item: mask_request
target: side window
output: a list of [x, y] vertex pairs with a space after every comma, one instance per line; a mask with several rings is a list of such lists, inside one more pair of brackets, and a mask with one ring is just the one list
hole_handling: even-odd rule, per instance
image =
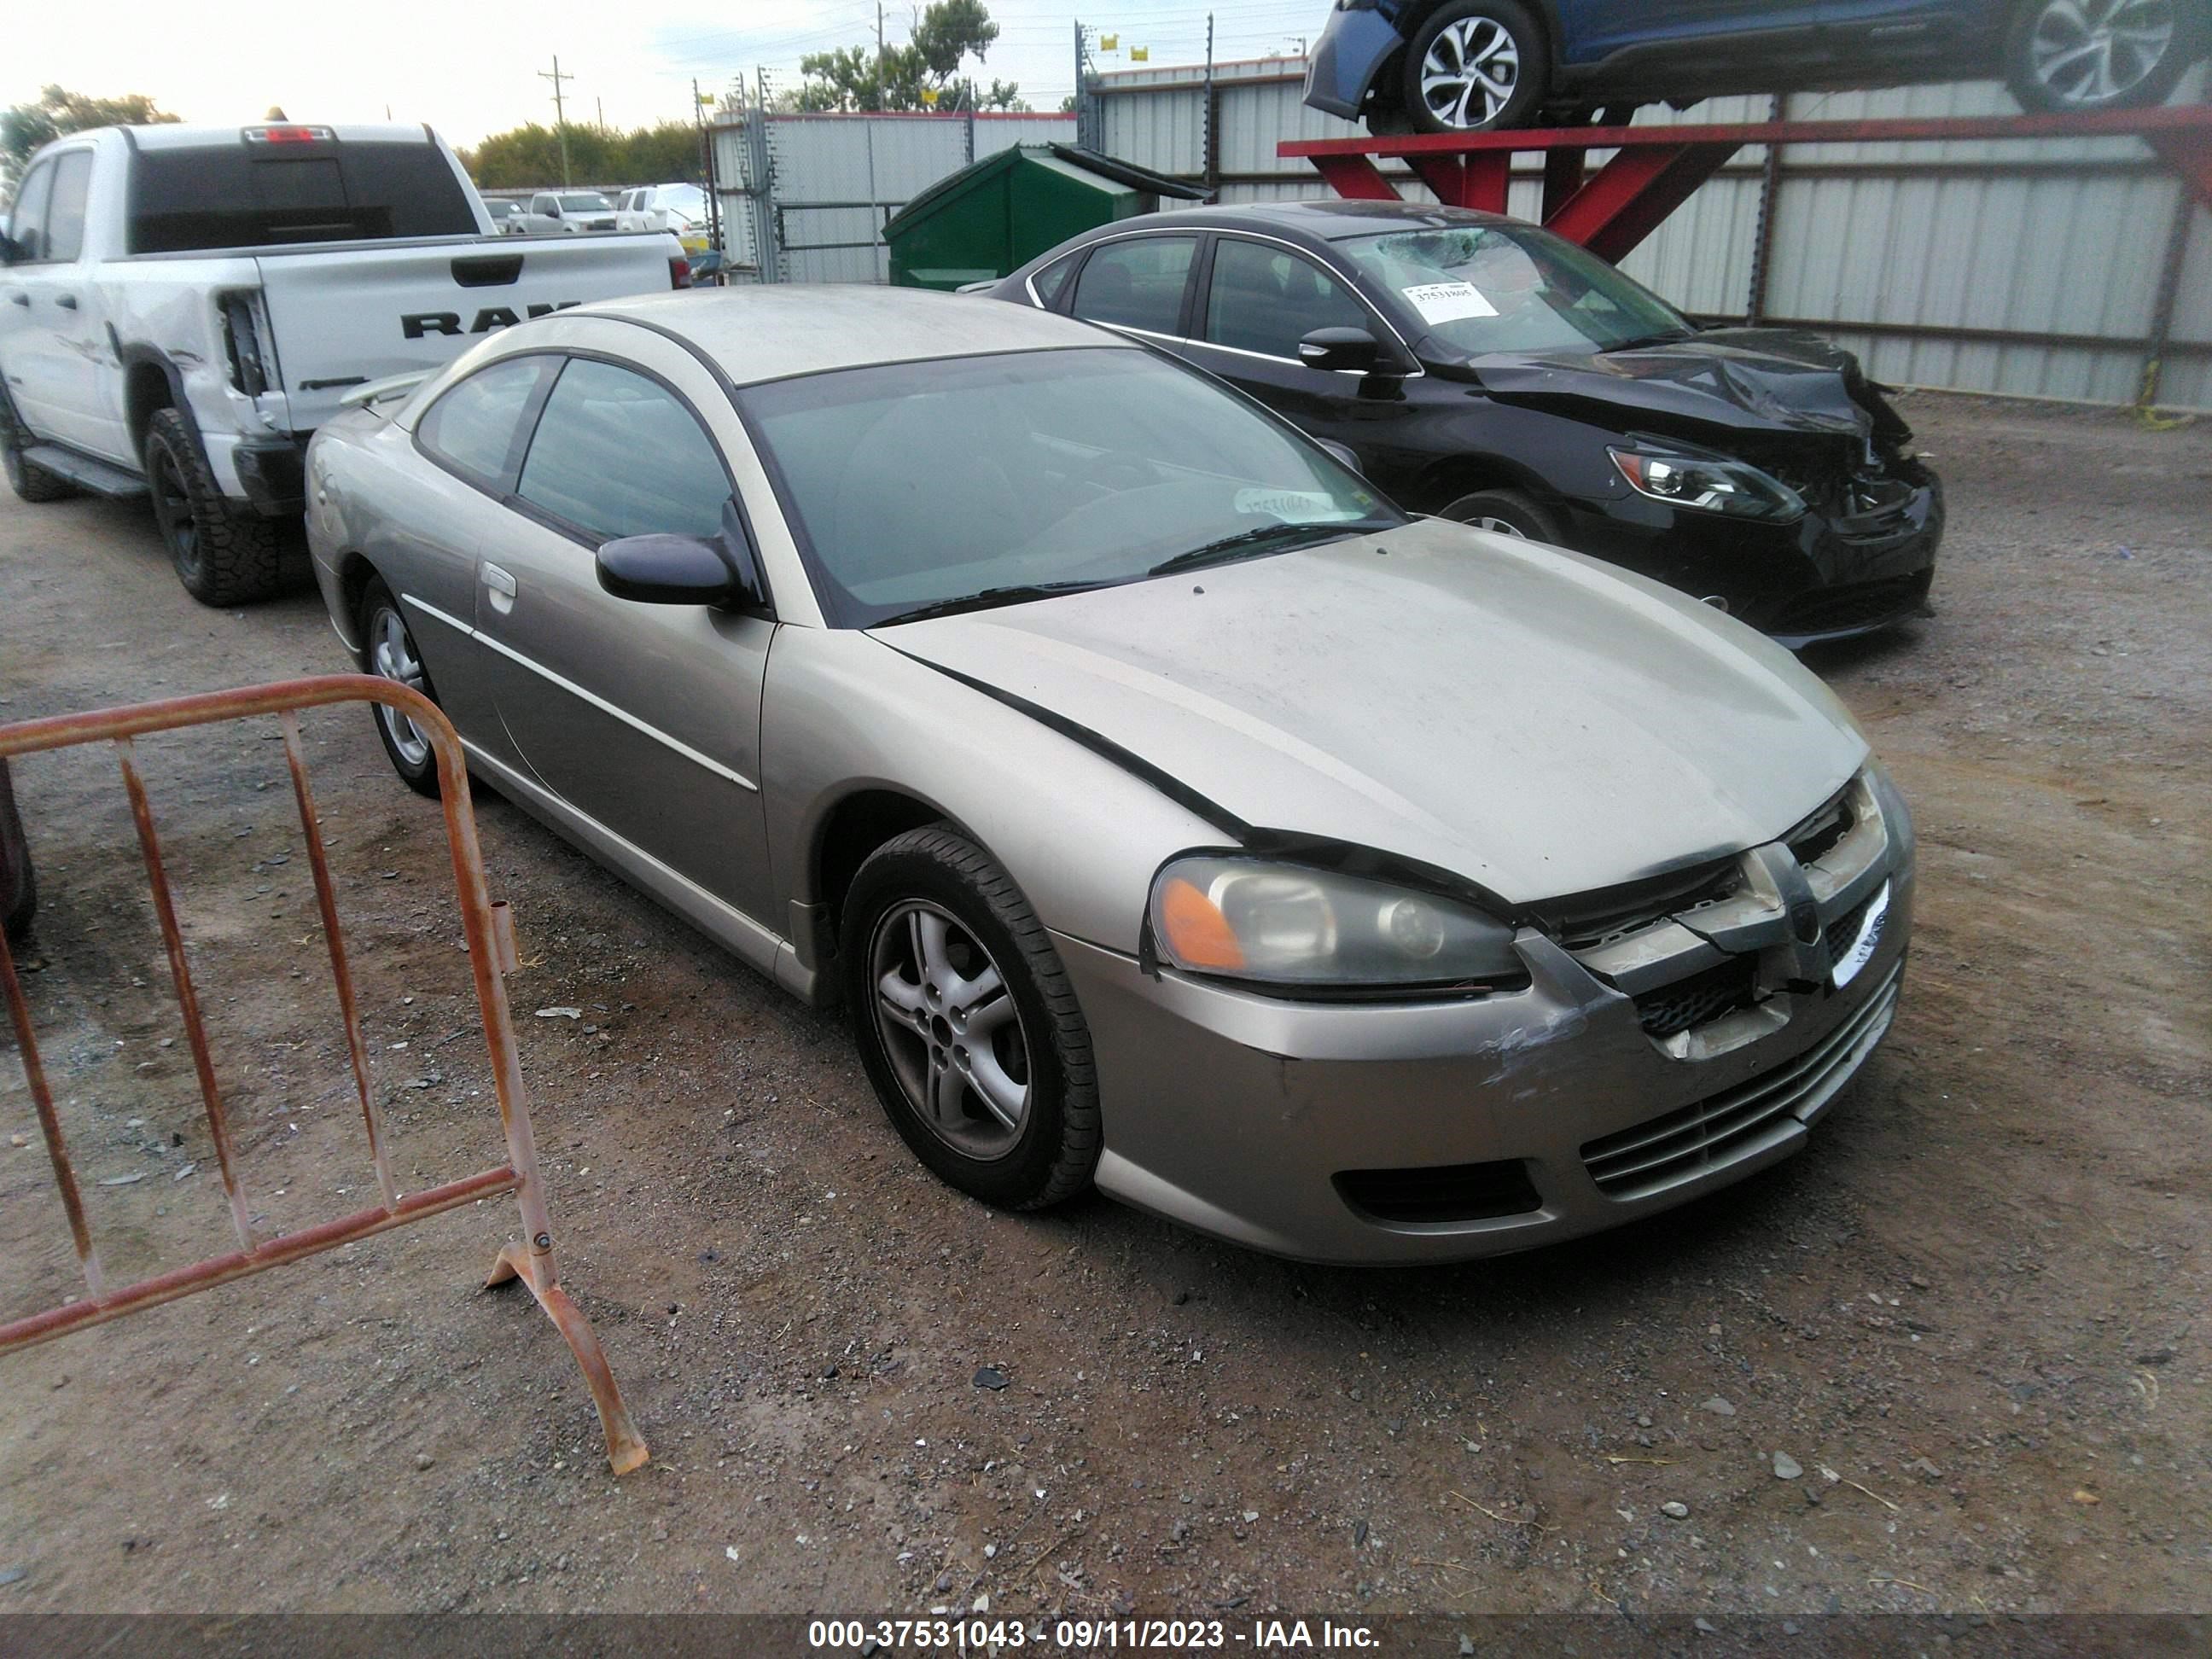
[[51, 161], [34, 168], [27, 177], [16, 198], [9, 234], [15, 245], [18, 261], [32, 264], [46, 258], [44, 228], [55, 169]]
[[1259, 243], [1224, 236], [1216, 242], [1203, 336], [1208, 342], [1228, 348], [1297, 361], [1298, 340], [1314, 330], [1329, 327], [1375, 328], [1372, 313], [1345, 285], [1300, 255]]
[[505, 359], [461, 380], [440, 396], [418, 422], [416, 438], [425, 449], [485, 487], [496, 489], [510, 477], [521, 437], [521, 422], [544, 379], [557, 366], [557, 360], [544, 355]]
[[1195, 236], [1140, 235], [1095, 248], [1077, 279], [1073, 307], [1074, 314], [1086, 320], [1172, 335], [1179, 334], [1185, 285], [1196, 247]]
[[1040, 304], [1048, 309], [1054, 307], [1081, 257], [1079, 252], [1064, 257], [1035, 274], [1029, 281]]
[[633, 535], [669, 533], [709, 537], [718, 533], [732, 489], [719, 453], [690, 410], [666, 389], [641, 374], [604, 362], [574, 358], [564, 368], [538, 420], [518, 486], [520, 497], [600, 543]]
[[93, 160], [92, 152], [80, 149], [60, 156], [54, 167], [52, 191], [46, 215], [44, 258], [58, 262], [75, 262], [82, 251], [88, 187]]

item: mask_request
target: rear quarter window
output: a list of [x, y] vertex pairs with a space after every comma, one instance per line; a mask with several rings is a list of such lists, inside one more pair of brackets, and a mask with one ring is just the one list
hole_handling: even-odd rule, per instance
[[142, 150], [132, 158], [128, 212], [131, 250], [143, 254], [219, 248], [475, 234], [478, 228], [466, 190], [440, 149], [428, 143], [337, 142], [313, 144], [249, 147], [244, 144]]

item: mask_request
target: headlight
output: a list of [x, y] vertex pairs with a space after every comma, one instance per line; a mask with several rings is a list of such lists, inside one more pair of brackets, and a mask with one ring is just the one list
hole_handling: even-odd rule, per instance
[[1615, 448], [1608, 451], [1623, 477], [1642, 495], [1671, 504], [1735, 516], [1783, 522], [1797, 519], [1807, 510], [1804, 500], [1788, 486], [1747, 463], [1732, 459]]
[[1162, 957], [1180, 969], [1200, 974], [1285, 986], [1353, 989], [1522, 981], [1526, 975], [1509, 927], [1471, 907], [1424, 893], [1312, 868], [1234, 857], [1198, 856], [1172, 861], [1156, 877], [1151, 901], [1152, 933]]

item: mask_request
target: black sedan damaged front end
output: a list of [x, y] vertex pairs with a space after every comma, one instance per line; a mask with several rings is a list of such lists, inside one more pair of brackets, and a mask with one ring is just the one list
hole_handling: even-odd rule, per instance
[[1946, 517], [1941, 481], [1914, 452], [1910, 429], [1850, 354], [1807, 333], [1722, 328], [1638, 351], [1605, 353], [1601, 371], [1592, 360], [1494, 359], [1467, 365], [1496, 403], [1567, 416], [1581, 425], [1617, 430], [1601, 441], [1605, 458], [1551, 469], [1565, 544], [1710, 600], [1791, 648], [1869, 633], [1925, 611]]

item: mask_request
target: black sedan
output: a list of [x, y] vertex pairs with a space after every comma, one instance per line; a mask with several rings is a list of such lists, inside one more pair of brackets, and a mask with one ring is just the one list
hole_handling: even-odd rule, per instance
[[1304, 202], [1189, 211], [1109, 226], [1062, 244], [982, 292], [1103, 324], [1145, 339], [1233, 384], [1317, 437], [1349, 449], [1370, 479], [1408, 508], [1578, 550], [1654, 577], [1736, 613], [1790, 647], [1875, 630], [1924, 609], [1944, 518], [1939, 480], [1914, 457], [1910, 430], [1850, 355], [1804, 331], [1700, 327], [1589, 252], [1522, 222], [1475, 211], [1394, 203]]

